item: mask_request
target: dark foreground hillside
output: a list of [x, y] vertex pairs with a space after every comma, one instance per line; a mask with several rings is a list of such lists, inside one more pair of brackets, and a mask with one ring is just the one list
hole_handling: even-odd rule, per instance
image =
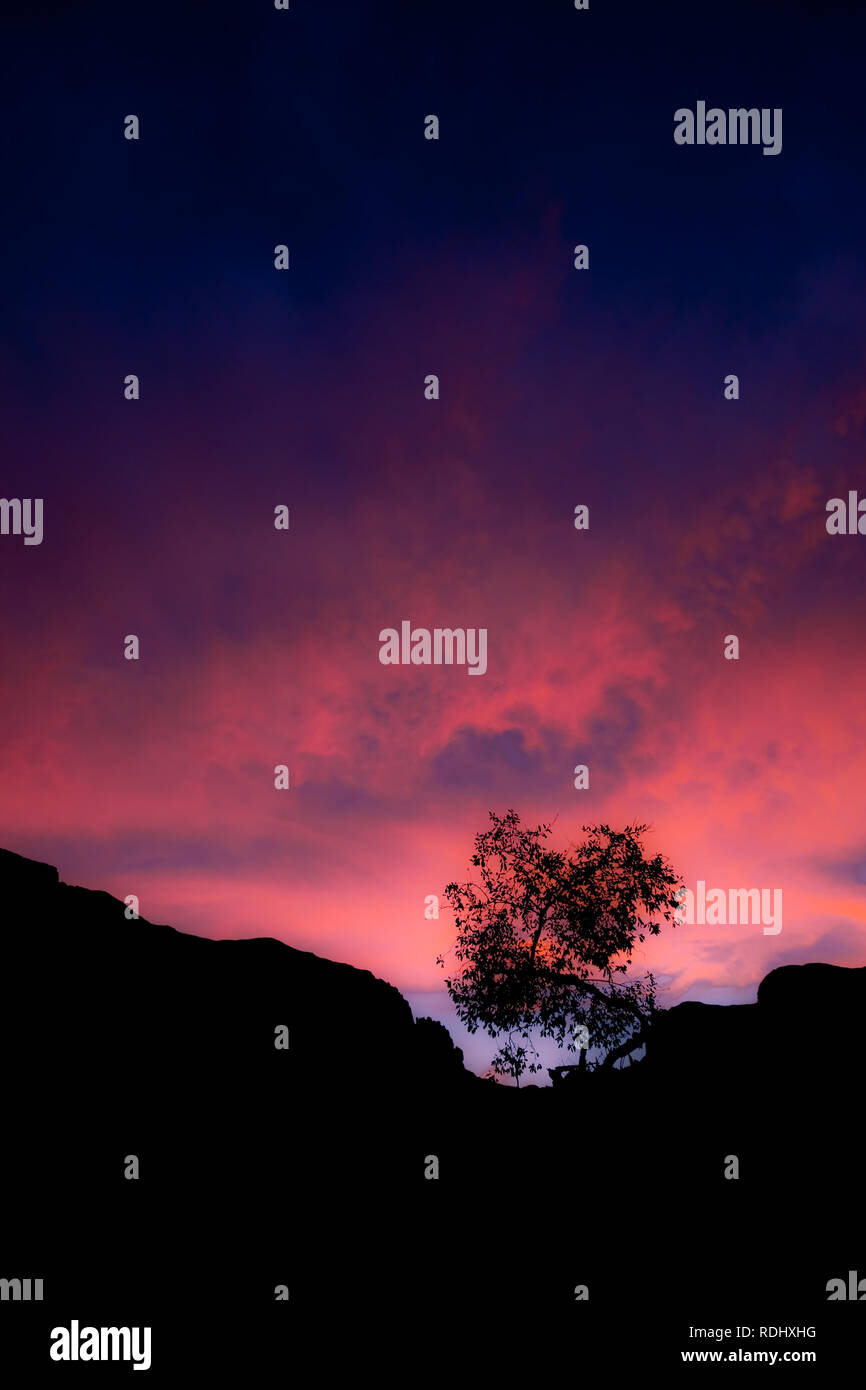
[[[415, 1378], [437, 1361], [515, 1370], [521, 1355], [573, 1374], [680, 1369], [679, 1351], [719, 1345], [689, 1337], [689, 1328], [754, 1327], [754, 1348], [817, 1352], [813, 1375], [840, 1365], [866, 1337], [866, 1298], [828, 1302], [827, 1281], [866, 1273], [863, 1211], [863, 1047], [866, 971], [815, 965], [778, 969], [764, 980], [754, 1006], [679, 1005], [664, 1016], [644, 1061], [627, 1069], [583, 1075], [554, 1088], [504, 1089], [470, 1075], [443, 1028], [413, 1018], [399, 992], [373, 976], [267, 939], [213, 942], [125, 916], [123, 905], [107, 895], [59, 884], [56, 870], [2, 851], [0, 857], [3, 1101], [1, 1278], [42, 1278], [44, 1302], [0, 1301], [0, 1374], [15, 1361], [35, 1370], [16, 1385], [81, 1377], [113, 1385], [133, 1373], [130, 1365], [56, 1365], [48, 1360], [49, 1333], [59, 1323], [153, 1326], [153, 1378], [167, 1384], [231, 1369], [232, 1384], [280, 1385], [312, 1344], [322, 1379], [332, 1359], [349, 1360], [359, 1374], [388, 1363], [387, 1380]], [[815, 1338], [758, 1337], [759, 1326], [816, 1328]], [[739, 1160], [739, 1179], [724, 1178], [731, 1155]], [[274, 1047], [279, 1027], [288, 1028], [288, 1049]], [[123, 1175], [134, 1154], [140, 1177]], [[440, 1177], [424, 1177], [435, 1154]]]

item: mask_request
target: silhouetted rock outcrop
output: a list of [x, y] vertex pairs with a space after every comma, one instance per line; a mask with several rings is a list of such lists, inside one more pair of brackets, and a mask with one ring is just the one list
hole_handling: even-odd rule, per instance
[[462, 1050], [456, 1047], [447, 1029], [439, 1022], [423, 1016], [415, 1022], [414, 1054], [418, 1070], [418, 1077], [432, 1084], [453, 1084], [462, 1082], [468, 1076], [464, 1064]]
[[[201, 1071], [234, 1070], [273, 1060], [275, 1027], [285, 1025], [290, 1031], [289, 1060], [293, 1079], [349, 1090], [374, 1090], [393, 1079], [410, 1078], [420, 1066], [428, 1075], [439, 1059], [449, 1077], [463, 1061], [445, 1029], [435, 1042], [430, 1019], [415, 1024], [408, 1004], [393, 986], [351, 965], [333, 962], [267, 937], [213, 941], [125, 915], [124, 904], [109, 895], [62, 884], [55, 868], [0, 850], [0, 894], [6, 926], [0, 945], [9, 1004], [23, 1015], [23, 1044], [38, 1047], [46, 1004], [69, 1013], [73, 986], [75, 1026], [66, 1043], [96, 1067], [103, 1058], [116, 1027], [129, 1074], [145, 1087], [160, 1052], [210, 1060]], [[160, 1047], [154, 1047], [157, 1019]], [[29, 996], [32, 1012], [22, 1006]]]
[[845, 1022], [851, 1010], [862, 1012], [866, 1003], [866, 967], [854, 968], [841, 967], [823, 963], [810, 963], [799, 965], [785, 965], [772, 970], [758, 986], [758, 1002], [763, 1012], [772, 1010], [778, 1013], [801, 1014], [804, 1024], [810, 1013], [818, 1012], [824, 1015], [836, 1015], [840, 1024]]

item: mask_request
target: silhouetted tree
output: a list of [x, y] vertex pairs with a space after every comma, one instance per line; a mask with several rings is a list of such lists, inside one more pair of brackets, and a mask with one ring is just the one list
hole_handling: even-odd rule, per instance
[[[497, 1075], [512, 1075], [519, 1089], [520, 1077], [526, 1067], [527, 1049], [514, 1041], [513, 1035], [509, 1035], [508, 1040], [494, 1057], [491, 1066], [492, 1079]], [[532, 1071], [538, 1068], [533, 1064], [528, 1068]], [[533, 1047], [533, 1055], [537, 1054]]]
[[[676, 894], [681, 882], [662, 855], [645, 856], [642, 837], [648, 826], [638, 824], [616, 832], [606, 825], [583, 826], [586, 841], [563, 852], [546, 846], [553, 826], [523, 827], [515, 810], [502, 817], [490, 812], [491, 828], [476, 835], [471, 863], [479, 881], [447, 884], [444, 895], [455, 912], [457, 935], [454, 949], [461, 973], [445, 981], [460, 1018], [472, 1033], [480, 1026], [493, 1037], [507, 1031], [510, 1040], [494, 1061], [494, 1070], [518, 1076], [526, 1065], [527, 1051], [514, 1042], [515, 1034], [531, 1045], [533, 1031], [574, 1052], [574, 1030], [583, 1023], [589, 1031], [590, 1046], [603, 1052], [606, 1065], [640, 1046], [655, 1009], [655, 982], [650, 972], [638, 979], [627, 977], [636, 943], [659, 933], [662, 921], [672, 921], [679, 905]], [[540, 1060], [528, 1063], [530, 1073], [540, 1070]]]

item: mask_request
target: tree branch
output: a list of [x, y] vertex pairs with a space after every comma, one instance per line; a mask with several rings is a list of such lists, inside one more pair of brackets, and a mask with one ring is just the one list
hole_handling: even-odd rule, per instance
[[645, 1018], [645, 1013], [632, 999], [606, 994], [590, 981], [579, 976], [568, 974], [559, 974], [551, 977], [557, 982], [573, 984], [593, 997], [608, 1005], [620, 1008], [638, 1018], [643, 1022]]
[[612, 1067], [614, 1062], [627, 1055], [647, 1042], [649, 1035], [649, 1029], [643, 1029], [637, 1034], [609, 1052], [602, 1061], [603, 1068]]
[[550, 907], [548, 905], [539, 915], [537, 927], [533, 935], [530, 954], [530, 961], [534, 964], [537, 946], [544, 927], [546, 918]]

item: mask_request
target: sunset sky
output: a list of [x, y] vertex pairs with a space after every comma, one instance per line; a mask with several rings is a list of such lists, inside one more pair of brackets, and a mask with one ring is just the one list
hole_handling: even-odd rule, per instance
[[[473, 837], [492, 810], [555, 823], [556, 843], [578, 840], [582, 823], [643, 823], [689, 886], [782, 888], [784, 928], [688, 926], [663, 933], [639, 959], [661, 981], [663, 1001], [749, 1002], [766, 971], [789, 960], [866, 966], [865, 536], [828, 536], [826, 501], [866, 487], [866, 204], [862, 174], [862, 59], [866, 22], [844, 5], [731, 4], [710, 18], [686, 3], [499, 6], [294, 3], [286, 14], [262, 4], [200, 6], [186, 18], [93, 5], [85, 19], [21, 5], [20, 41], [32, 60], [7, 78], [16, 118], [4, 161], [7, 242], [0, 429], [2, 496], [44, 498], [44, 543], [0, 535], [0, 846], [57, 865], [64, 881], [139, 898], [144, 917], [204, 936], [269, 936], [374, 971], [447, 1026], [479, 1070], [496, 1049], [456, 1027], [435, 959], [453, 940], [453, 919], [425, 920], [424, 899], [467, 872]], [[784, 149], [676, 147], [672, 114], [696, 101], [784, 109]], [[487, 628], [489, 669], [381, 666], [378, 633], [407, 619], [419, 627]], [[141, 375], [141, 400], [123, 400], [126, 374]], [[122, 138], [127, 113], [140, 115], [141, 141]], [[576, 763], [590, 765], [590, 790], [573, 790]], [[123, 660], [123, 638], [139, 635], [141, 660]], [[273, 767], [288, 764], [292, 789], [275, 791]], [[590, 270], [573, 269], [575, 244], [590, 246]], [[291, 508], [290, 531], [273, 529], [275, 505]], [[740, 661], [723, 659], [725, 635], [739, 635]], [[741, 399], [723, 399], [726, 374], [739, 374]], [[441, 399], [424, 400], [426, 374], [439, 374]], [[439, 142], [423, 139], [428, 112], [441, 119]], [[290, 270], [274, 270], [276, 244], [290, 246]], [[572, 525], [578, 503], [590, 506], [589, 531]]]

